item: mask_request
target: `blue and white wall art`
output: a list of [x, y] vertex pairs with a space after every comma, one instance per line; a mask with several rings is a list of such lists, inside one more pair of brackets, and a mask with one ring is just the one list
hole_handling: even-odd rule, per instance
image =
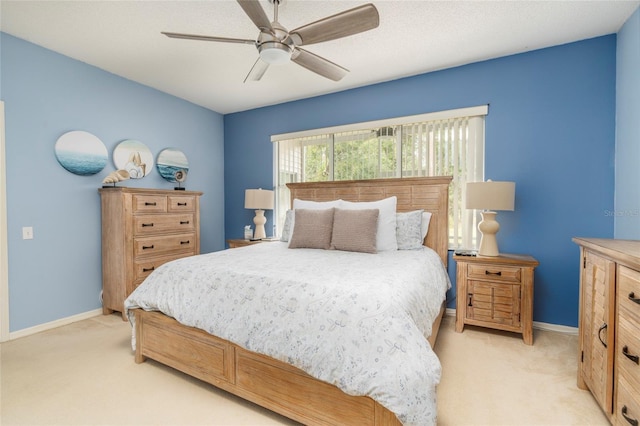
[[107, 149], [104, 144], [97, 136], [85, 131], [70, 131], [59, 137], [55, 145], [55, 154], [58, 161], [65, 169], [74, 174], [85, 176], [93, 175], [103, 170], [106, 165], [108, 157]]

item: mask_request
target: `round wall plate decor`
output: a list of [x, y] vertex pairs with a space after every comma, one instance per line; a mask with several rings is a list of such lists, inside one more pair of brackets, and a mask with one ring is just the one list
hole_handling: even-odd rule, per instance
[[117, 169], [122, 170], [126, 170], [129, 174], [131, 179], [140, 179], [150, 173], [153, 168], [154, 163], [153, 156], [148, 147], [141, 142], [129, 139], [119, 143], [114, 150], [113, 155], [113, 160]]
[[157, 159], [157, 167], [158, 171], [163, 178], [170, 182], [184, 182], [189, 169], [189, 164], [185, 155], [182, 151], [172, 148], [167, 148], [160, 152]]
[[82, 131], [70, 131], [59, 137], [55, 145], [55, 154], [58, 161], [65, 169], [72, 173], [84, 176], [93, 175], [103, 170], [106, 165], [108, 157], [107, 149], [102, 141], [96, 136], [88, 132]]

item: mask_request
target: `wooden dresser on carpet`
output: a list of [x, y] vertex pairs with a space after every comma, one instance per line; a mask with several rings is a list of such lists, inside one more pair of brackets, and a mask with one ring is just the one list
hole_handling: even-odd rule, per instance
[[640, 419], [640, 241], [603, 239], [573, 238], [580, 247], [580, 308], [579, 321], [578, 386], [583, 389], [589, 389], [612, 423], [616, 425], [638, 426]]
[[101, 200], [102, 230], [102, 240], [103, 312], [107, 314], [117, 311], [122, 313], [124, 319], [124, 301], [133, 290], [156, 268], [169, 261], [200, 253], [200, 217], [199, 200], [202, 192], [113, 187], [99, 189]]

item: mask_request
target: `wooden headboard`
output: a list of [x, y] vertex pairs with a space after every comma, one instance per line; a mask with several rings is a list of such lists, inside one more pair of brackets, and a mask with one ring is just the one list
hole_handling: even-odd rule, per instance
[[423, 209], [432, 213], [428, 234], [425, 239], [424, 244], [437, 252], [447, 266], [448, 234], [448, 188], [452, 177], [441, 177], [394, 178], [348, 181], [290, 183], [286, 184], [291, 193], [291, 206], [294, 199], [321, 201], [329, 201], [339, 199], [355, 202], [375, 201], [393, 196], [397, 196], [397, 211], [400, 212]]

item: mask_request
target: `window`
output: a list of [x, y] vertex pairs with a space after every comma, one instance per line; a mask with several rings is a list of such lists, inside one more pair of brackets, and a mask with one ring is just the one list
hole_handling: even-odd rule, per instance
[[477, 215], [464, 208], [465, 182], [482, 181], [484, 177], [484, 118], [488, 111], [488, 106], [482, 106], [358, 124], [273, 136], [274, 148], [274, 168], [276, 187], [275, 236], [283, 224], [285, 214], [290, 202], [290, 195], [285, 183], [298, 182], [427, 176], [453, 176], [449, 197], [449, 248], [470, 248], [476, 246], [477, 232]]

